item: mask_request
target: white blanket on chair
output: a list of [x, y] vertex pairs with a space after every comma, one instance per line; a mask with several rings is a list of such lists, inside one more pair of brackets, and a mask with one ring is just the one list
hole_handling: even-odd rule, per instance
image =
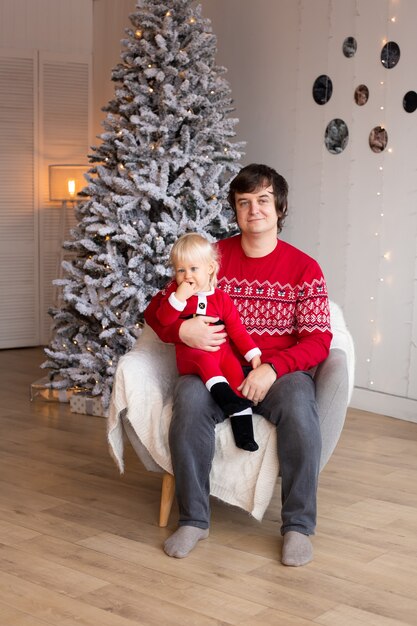
[[[157, 465], [165, 471], [172, 473], [172, 468], [168, 442], [168, 433], [172, 410], [172, 391], [177, 377], [174, 347], [161, 342], [147, 325], [134, 348], [120, 359], [115, 378], [108, 421], [108, 438], [111, 451], [121, 472], [123, 472], [123, 428], [121, 417], [123, 410], [141, 442]], [[278, 473], [278, 463], [276, 447], [276, 430], [268, 421], [254, 414], [254, 428], [256, 441], [260, 444], [257, 453], [244, 452], [235, 446], [229, 419], [216, 427], [216, 444], [210, 479], [211, 494], [229, 504], [237, 506], [251, 513], [256, 519], [261, 520], [270, 501]], [[331, 308], [332, 327], [334, 334], [332, 346], [351, 353], [350, 389], [353, 389], [353, 348], [340, 308], [332, 303]]]

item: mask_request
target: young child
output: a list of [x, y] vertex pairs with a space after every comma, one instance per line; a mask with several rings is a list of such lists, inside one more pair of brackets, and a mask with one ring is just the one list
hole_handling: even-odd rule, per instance
[[[228, 294], [216, 288], [219, 265], [216, 250], [205, 237], [194, 233], [188, 233], [179, 238], [172, 248], [170, 259], [170, 263], [175, 273], [175, 281], [167, 289], [156, 315], [161, 324], [170, 325], [179, 319], [185, 319], [198, 315], [206, 315], [220, 318], [220, 323], [224, 323], [227, 334], [239, 352], [252, 367], [256, 368], [261, 364], [260, 351], [242, 323], [237, 310]], [[250, 451], [258, 450], [258, 446], [254, 439], [252, 419], [252, 402], [244, 397], [236, 390], [244, 379], [242, 365], [227, 339], [217, 352], [212, 352], [191, 348], [184, 344], [175, 344], [177, 365], [180, 374], [196, 374], [200, 377], [215, 400], [226, 416], [231, 417], [231, 425], [236, 445], [240, 448]]]

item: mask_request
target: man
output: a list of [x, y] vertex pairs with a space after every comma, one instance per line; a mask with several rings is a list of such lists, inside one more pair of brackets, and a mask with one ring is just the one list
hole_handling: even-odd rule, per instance
[[[282, 488], [282, 563], [291, 566], [305, 565], [312, 560], [313, 552], [309, 536], [315, 533], [316, 519], [316, 498], [321, 450], [321, 437], [315, 397], [314, 381], [309, 371], [327, 357], [331, 340], [329, 309], [326, 285], [319, 265], [312, 258], [278, 238], [287, 212], [288, 186], [284, 178], [269, 166], [252, 164], [243, 168], [231, 182], [229, 200], [234, 209], [241, 234], [218, 243], [221, 260], [218, 286], [228, 292], [238, 309], [243, 322], [262, 352], [262, 364], [254, 370], [246, 371], [246, 377], [238, 390], [256, 406], [256, 412], [275, 425], [278, 433], [278, 452]], [[208, 537], [210, 518], [209, 495], [209, 475], [214, 452], [215, 426], [226, 418], [197, 376], [184, 376], [179, 378], [174, 397], [174, 406], [169, 438], [179, 509], [179, 529], [165, 542], [164, 550], [170, 557], [185, 558], [199, 541]], [[164, 341], [174, 342], [179, 340], [192, 347], [215, 352], [225, 340], [224, 325], [214, 325], [219, 319], [203, 316], [179, 322], [175, 332], [168, 333], [157, 323], [155, 314], [160, 296], [156, 295], [144, 316], [147, 322]]]

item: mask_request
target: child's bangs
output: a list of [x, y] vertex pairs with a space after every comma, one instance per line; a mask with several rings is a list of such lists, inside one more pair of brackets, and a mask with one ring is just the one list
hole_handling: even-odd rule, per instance
[[176, 265], [184, 263], [185, 264], [209, 263], [214, 260], [215, 255], [212, 247], [210, 243], [202, 238], [199, 238], [194, 240], [190, 238], [182, 240], [179, 245], [174, 246], [171, 256], [172, 263]]

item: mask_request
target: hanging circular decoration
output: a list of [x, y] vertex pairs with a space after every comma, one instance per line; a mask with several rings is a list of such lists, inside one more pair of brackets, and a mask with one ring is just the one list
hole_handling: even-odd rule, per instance
[[397, 43], [392, 41], [386, 43], [383, 47], [381, 51], [381, 62], [384, 67], [388, 69], [391, 69], [397, 65], [399, 61], [400, 57], [400, 49]]
[[328, 151], [333, 154], [340, 154], [346, 147], [348, 143], [349, 133], [346, 123], [341, 118], [332, 119], [327, 126], [325, 132], [325, 145]]
[[314, 82], [312, 91], [314, 100], [317, 104], [322, 105], [327, 103], [330, 99], [333, 91], [333, 87], [331, 79], [326, 75], [319, 75]]
[[355, 38], [351, 36], [347, 37], [346, 37], [343, 43], [342, 49], [345, 56], [345, 57], [350, 58], [354, 56], [357, 50], [357, 42]]
[[366, 104], [369, 98], [369, 90], [367, 86], [363, 84], [361, 84], [356, 87], [354, 94], [354, 98], [355, 102], [358, 106], [362, 106]]
[[414, 91], [408, 91], [405, 95], [403, 99], [403, 107], [406, 112], [410, 113], [414, 112], [417, 108], [417, 93]]
[[371, 131], [369, 135], [369, 145], [372, 151], [376, 153], [380, 153], [386, 148], [388, 141], [388, 136], [387, 132], [383, 127], [379, 126], [375, 126]]

